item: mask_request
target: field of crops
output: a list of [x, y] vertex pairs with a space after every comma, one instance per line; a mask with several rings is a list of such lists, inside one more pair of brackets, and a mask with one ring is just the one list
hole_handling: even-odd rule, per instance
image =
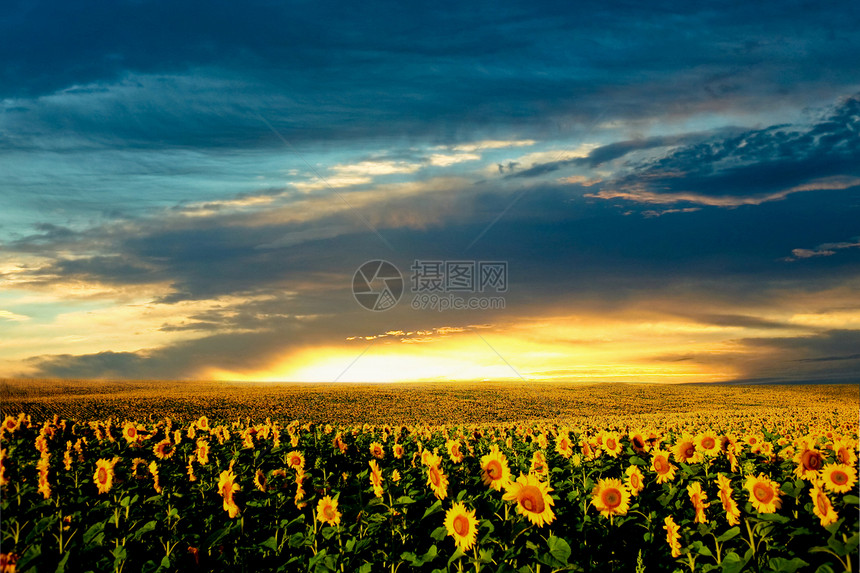
[[0, 482], [2, 490], [2, 550], [0, 571], [555, 571], [858, 571], [858, 389], [850, 386], [792, 387], [670, 387], [613, 385], [604, 387], [411, 386], [409, 391], [384, 386], [287, 389], [214, 387], [194, 392], [180, 386], [89, 385], [9, 384], [4, 388]]

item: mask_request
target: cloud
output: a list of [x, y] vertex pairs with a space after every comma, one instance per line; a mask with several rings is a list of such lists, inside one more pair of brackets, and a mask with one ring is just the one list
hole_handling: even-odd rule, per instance
[[686, 202], [716, 206], [758, 205], [765, 202], [782, 199], [791, 193], [835, 189], [846, 189], [860, 184], [860, 94], [846, 98], [809, 126], [777, 125], [679, 148], [661, 157], [640, 162], [628, 174], [618, 177], [590, 196], [603, 199], [623, 199], [636, 202], [667, 204]]
[[838, 250], [854, 248], [860, 247], [860, 242], [840, 242], [838, 243], [824, 243], [813, 249], [798, 248], [792, 249], [792, 256], [784, 259], [789, 262], [801, 259], [807, 259], [815, 257], [822, 257], [835, 255]]

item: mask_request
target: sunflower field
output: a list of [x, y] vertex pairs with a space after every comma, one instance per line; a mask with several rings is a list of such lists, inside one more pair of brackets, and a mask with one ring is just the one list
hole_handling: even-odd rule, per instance
[[34, 419], [31, 415], [5, 412], [0, 437], [0, 475], [2, 523], [0, 571], [362, 571], [523, 571], [800, 571], [827, 572], [858, 571], [858, 426], [856, 405], [798, 408], [791, 417], [772, 411], [665, 416], [643, 425], [630, 425], [620, 416], [565, 422], [376, 425], [209, 418], [204, 412], [187, 419], [149, 416], [145, 419]]

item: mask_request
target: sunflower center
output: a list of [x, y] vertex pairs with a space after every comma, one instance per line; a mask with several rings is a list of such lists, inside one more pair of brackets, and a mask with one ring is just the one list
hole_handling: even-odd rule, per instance
[[683, 453], [686, 458], [692, 458], [695, 453], [695, 448], [693, 444], [689, 443], [685, 445], [685, 446]]
[[486, 471], [488, 476], [493, 480], [497, 480], [501, 478], [502, 472], [502, 468], [500, 463], [496, 460], [491, 460], [487, 465]]
[[634, 473], [631, 477], [630, 482], [631, 484], [634, 488], [639, 489], [640, 485], [640, 479], [638, 475]]
[[802, 460], [805, 469], [814, 470], [820, 469], [822, 461], [821, 454], [818, 452], [812, 451], [804, 452]]
[[641, 436], [635, 436], [633, 439], [633, 445], [638, 448], [643, 448], [644, 446], [644, 442]]
[[662, 456], [655, 458], [653, 462], [653, 466], [656, 472], [660, 474], [666, 473], [669, 470]]
[[615, 440], [612, 438], [608, 438], [606, 444], [607, 449], [611, 450], [615, 450], [617, 445]]
[[335, 517], [335, 513], [334, 508], [330, 505], [326, 505], [323, 510], [323, 514], [325, 518], [329, 520], [333, 520]]
[[545, 507], [543, 497], [540, 491], [536, 486], [526, 485], [521, 489], [520, 496], [520, 503], [527, 511], [540, 514], [544, 512]]
[[759, 502], [765, 503], [769, 503], [773, 499], [774, 495], [772, 489], [765, 484], [757, 483], [753, 488], [753, 493], [756, 498]]
[[434, 486], [439, 486], [441, 479], [438, 470], [435, 465], [429, 468], [429, 476], [431, 481]]
[[614, 488], [604, 490], [602, 496], [602, 500], [604, 505], [608, 508], [613, 509], [617, 507], [621, 504], [621, 495], [619, 490]]
[[712, 437], [707, 437], [702, 440], [702, 444], [703, 448], [709, 450], [714, 448], [715, 446], [715, 441]]
[[848, 481], [848, 475], [844, 472], [840, 470], [832, 471], [831, 478], [832, 482], [838, 485], [845, 485]]
[[98, 480], [101, 484], [105, 484], [107, 482], [108, 478], [108, 474], [105, 468], [101, 467], [100, 467], [98, 471]]
[[827, 514], [829, 507], [829, 501], [824, 493], [819, 492], [816, 500], [819, 511], [823, 514]]
[[135, 428], [132, 427], [127, 430], [128, 435], [130, 438], [134, 438], [135, 437], [137, 432]]
[[457, 515], [453, 521], [453, 528], [455, 532], [458, 536], [465, 536], [468, 534], [470, 527], [469, 521], [466, 516], [462, 515]]

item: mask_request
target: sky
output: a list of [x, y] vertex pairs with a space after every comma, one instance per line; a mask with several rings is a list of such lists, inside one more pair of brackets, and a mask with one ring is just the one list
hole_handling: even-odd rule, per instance
[[584, 382], [856, 382], [860, 368], [860, 24], [860, 4], [853, 2], [481, 2], [195, 2], [10, 0], [0, 16], [0, 377], [354, 382], [505, 380]]

